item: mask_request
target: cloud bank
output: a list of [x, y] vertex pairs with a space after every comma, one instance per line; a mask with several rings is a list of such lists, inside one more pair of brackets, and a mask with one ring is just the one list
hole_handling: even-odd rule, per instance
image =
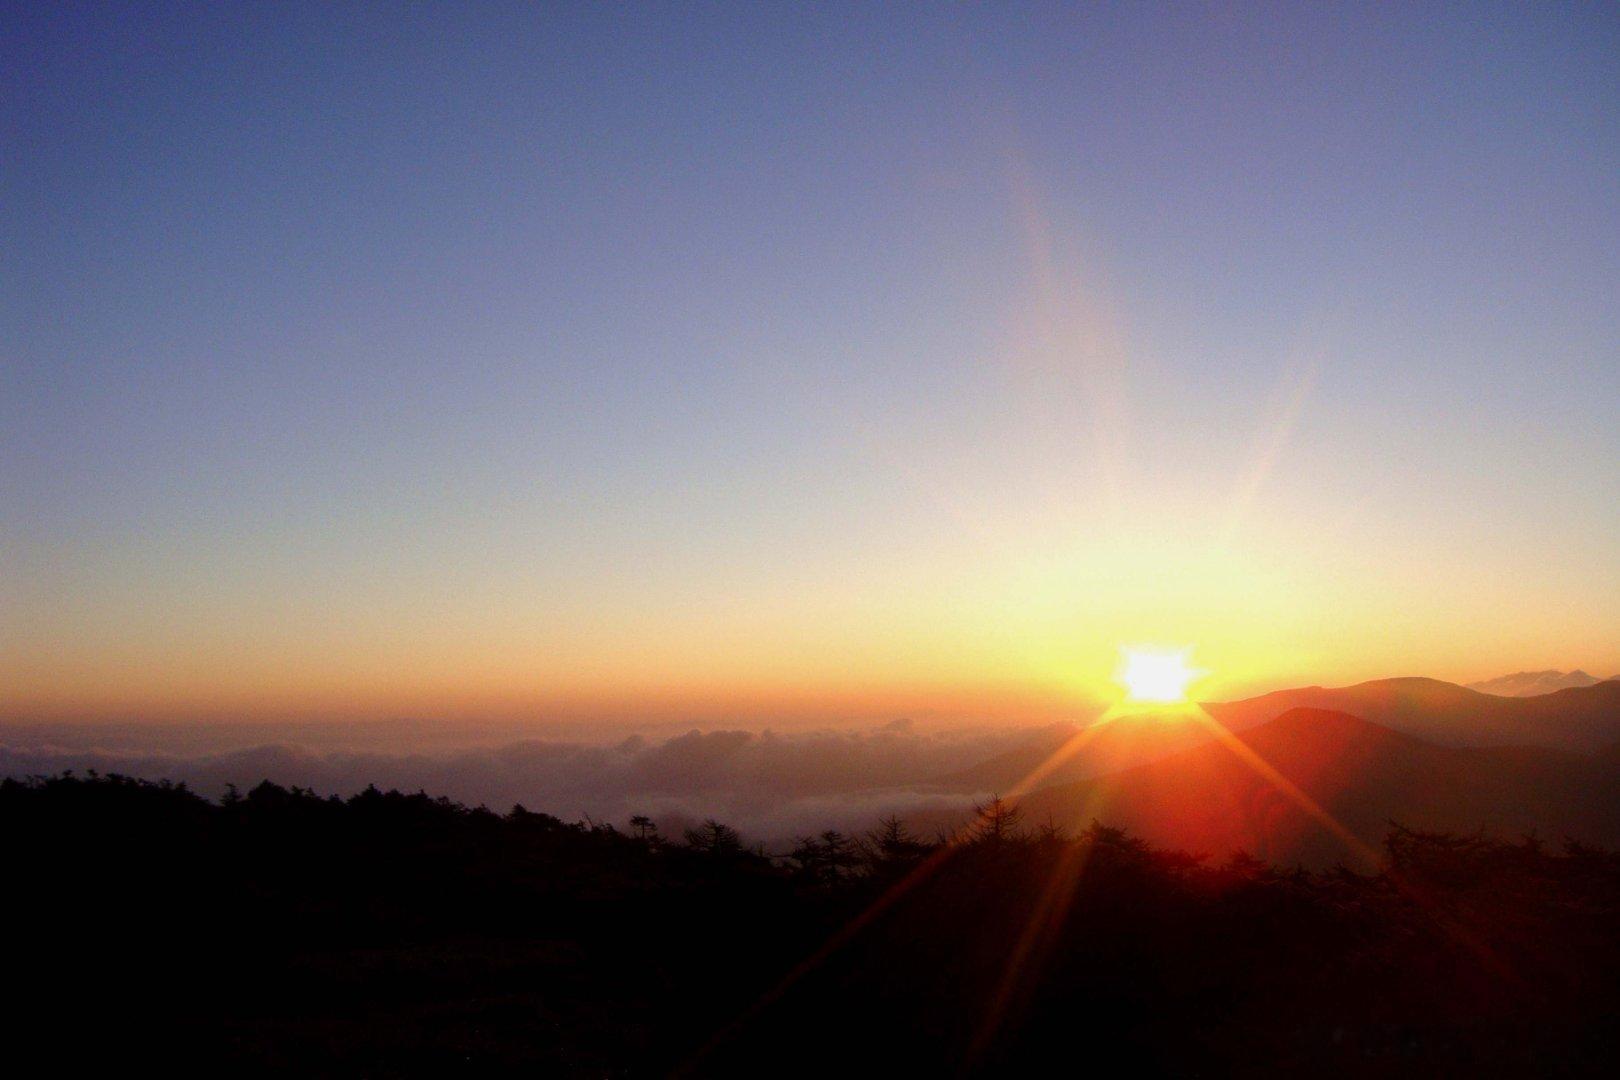
[[983, 793], [955, 789], [941, 778], [1029, 740], [1032, 730], [919, 734], [902, 722], [874, 730], [797, 733], [694, 730], [658, 740], [639, 735], [608, 744], [527, 739], [499, 745], [434, 752], [317, 749], [282, 742], [200, 753], [17, 738], [14, 732], [0, 747], [0, 774], [12, 777], [91, 770], [182, 782], [207, 797], [219, 797], [230, 783], [245, 791], [262, 780], [344, 796], [369, 786], [426, 792], [502, 811], [517, 803], [569, 819], [588, 818], [622, 825], [632, 814], [649, 814], [669, 833], [707, 816], [719, 817], [759, 841], [777, 841], [822, 828], [862, 829], [890, 812], [917, 821], [925, 828], [953, 817]]

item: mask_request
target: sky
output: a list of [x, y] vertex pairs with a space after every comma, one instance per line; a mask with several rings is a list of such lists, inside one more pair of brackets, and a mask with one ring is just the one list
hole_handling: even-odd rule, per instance
[[820, 724], [897, 719], [990, 722], [1061, 717], [1109, 695], [1122, 646], [1191, 647], [1205, 698], [1413, 673], [1464, 681], [1546, 666], [1620, 675], [1620, 15], [1613, 6], [1048, 6], [6, 5], [0, 56], [0, 718], [18, 720], [348, 720]]

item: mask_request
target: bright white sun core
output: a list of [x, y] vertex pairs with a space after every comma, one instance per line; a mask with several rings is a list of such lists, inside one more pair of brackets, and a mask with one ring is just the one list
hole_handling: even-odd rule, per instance
[[1189, 649], [1173, 650], [1136, 649], [1128, 647], [1121, 650], [1122, 660], [1116, 680], [1126, 689], [1130, 702], [1179, 703], [1187, 700], [1187, 685], [1206, 672], [1188, 666]]

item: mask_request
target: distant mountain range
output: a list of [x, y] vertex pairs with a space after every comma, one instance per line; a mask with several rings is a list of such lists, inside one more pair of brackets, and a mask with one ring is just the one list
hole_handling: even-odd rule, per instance
[[[1567, 673], [1554, 670], [1530, 672], [1520, 672], [1474, 683], [1466, 684], [1467, 688], [1483, 693], [1509, 697], [1525, 697], [1546, 694], [1565, 689], [1590, 686], [1603, 681], [1579, 669]], [[1620, 680], [1619, 674], [1608, 681]]]

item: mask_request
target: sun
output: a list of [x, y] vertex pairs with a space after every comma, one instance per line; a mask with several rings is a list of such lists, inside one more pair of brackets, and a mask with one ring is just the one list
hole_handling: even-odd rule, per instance
[[1129, 700], [1141, 702], [1178, 703], [1187, 701], [1186, 691], [1190, 683], [1205, 673], [1188, 665], [1189, 649], [1167, 651], [1122, 647], [1122, 662], [1116, 679], [1127, 691]]

